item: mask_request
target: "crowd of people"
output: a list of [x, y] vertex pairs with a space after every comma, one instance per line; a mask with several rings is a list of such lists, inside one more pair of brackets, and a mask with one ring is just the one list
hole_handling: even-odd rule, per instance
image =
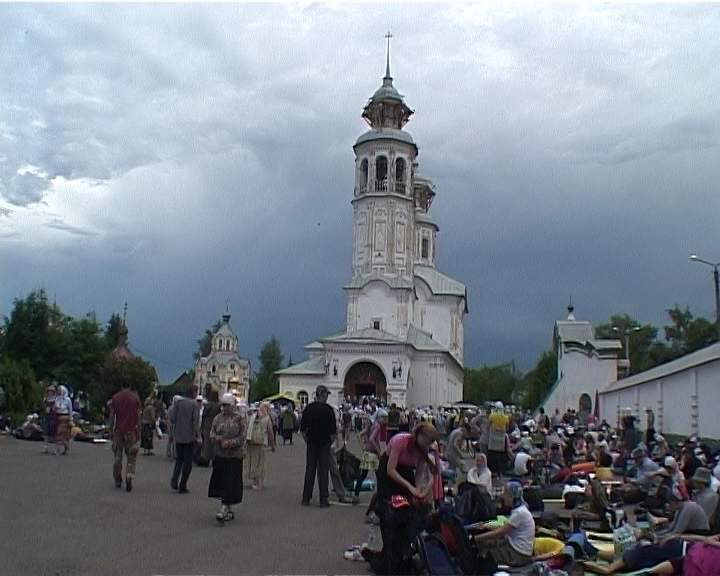
[[[493, 574], [497, 569], [520, 570], [531, 567], [540, 574], [612, 573], [645, 569], [648, 574], [720, 575], [720, 455], [694, 436], [673, 445], [656, 429], [653, 410], [647, 409], [642, 431], [637, 418], [627, 410], [614, 426], [589, 414], [569, 410], [546, 415], [542, 408], [534, 413], [497, 402], [477, 407], [469, 405], [407, 409], [373, 398], [349, 399], [338, 406], [330, 405], [328, 388], [318, 385], [313, 402], [303, 406], [264, 402], [249, 405], [235, 396], [208, 389], [203, 397], [190, 385], [183, 396], [175, 396], [168, 406], [154, 394], [142, 403], [137, 393], [125, 386], [108, 401], [110, 439], [114, 456], [113, 477], [116, 487], [132, 492], [138, 454], [153, 455], [155, 438], [167, 436], [167, 455], [175, 461], [169, 481], [171, 490], [187, 495], [193, 465], [212, 466], [207, 495], [221, 504], [215, 519], [224, 524], [234, 519], [234, 507], [242, 502], [244, 476], [255, 491], [264, 489], [268, 453], [274, 452], [279, 441], [292, 444], [297, 432], [305, 439], [306, 463], [299, 504], [310, 507], [317, 486], [317, 503], [322, 509], [330, 506], [330, 486], [339, 502], [358, 505], [363, 491], [371, 492], [365, 511], [366, 522], [378, 526], [382, 542], [352, 547], [345, 557], [366, 562], [375, 574], [402, 574], [443, 572], [432, 564], [444, 558], [451, 573]], [[48, 387], [43, 418], [28, 419], [49, 454], [68, 454], [74, 407], [64, 386]]]

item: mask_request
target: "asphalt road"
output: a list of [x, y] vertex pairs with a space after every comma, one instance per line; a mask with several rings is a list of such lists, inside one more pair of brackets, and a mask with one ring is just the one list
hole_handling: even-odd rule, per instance
[[206, 498], [210, 470], [194, 467], [189, 483], [190, 494], [180, 496], [168, 487], [172, 464], [165, 456], [165, 443], [156, 441], [156, 456], [138, 456], [137, 476], [132, 494], [115, 488], [112, 477], [112, 453], [109, 445], [73, 444], [69, 456], [42, 455], [42, 444], [0, 436], [0, 576], [149, 575], [369, 574], [365, 563], [344, 560], [344, 547], [367, 540], [367, 526], [363, 523], [365, 506], [370, 494], [363, 492], [361, 506], [355, 507], [337, 504], [322, 510], [317, 505], [317, 494], [310, 508], [300, 507], [305, 447], [301, 439], [293, 446], [279, 446], [275, 453], [268, 453], [267, 487], [259, 492], [246, 488], [243, 503], [236, 507], [236, 520], [221, 527], [214, 518], [220, 503]]

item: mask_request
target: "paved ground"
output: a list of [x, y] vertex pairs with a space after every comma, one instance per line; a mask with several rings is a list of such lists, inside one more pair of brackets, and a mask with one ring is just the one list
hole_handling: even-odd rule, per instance
[[[73, 444], [70, 456], [41, 455], [42, 444], [0, 436], [0, 574], [69, 576], [84, 575], [157, 575], [344, 574], [368, 574], [365, 563], [345, 561], [342, 556], [345, 546], [366, 540], [367, 527], [363, 522], [364, 507], [334, 505], [327, 509], [317, 508], [317, 498], [309, 509], [300, 506], [305, 447], [302, 441], [268, 454], [268, 486], [260, 493], [246, 489], [244, 502], [237, 507], [235, 522], [220, 527], [214, 518], [218, 503], [206, 497], [210, 470], [194, 467], [189, 483], [190, 495], [179, 495], [168, 488], [172, 462], [164, 456], [165, 444], [161, 442], [154, 457], [139, 456], [137, 476], [132, 494], [115, 488], [111, 477], [112, 455], [109, 445]], [[369, 493], [362, 493], [363, 503], [368, 502]]]

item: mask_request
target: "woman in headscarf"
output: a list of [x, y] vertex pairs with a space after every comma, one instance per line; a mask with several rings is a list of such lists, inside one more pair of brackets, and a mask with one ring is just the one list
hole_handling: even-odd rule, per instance
[[144, 455], [153, 455], [153, 437], [155, 429], [155, 424], [156, 420], [155, 415], [155, 410], [152, 396], [148, 396], [146, 399], [143, 410], [141, 420], [142, 425], [141, 432], [141, 447], [144, 451]]
[[203, 409], [201, 419], [201, 435], [202, 441], [198, 465], [203, 466], [209, 466], [213, 459], [214, 451], [214, 446], [210, 439], [210, 433], [214, 419], [220, 412], [219, 394], [217, 390], [212, 389], [207, 393], [207, 397]]
[[257, 412], [251, 416], [248, 426], [247, 435], [249, 466], [249, 477], [252, 483], [252, 487], [255, 491], [261, 489], [264, 483], [266, 462], [265, 453], [265, 447], [270, 446], [272, 451], [275, 452], [275, 439], [272, 422], [269, 413], [270, 404], [267, 402], [262, 402], [258, 408]]
[[360, 464], [360, 473], [355, 482], [355, 489], [352, 504], [359, 504], [359, 497], [363, 482], [367, 478], [369, 470], [377, 471], [379, 464], [379, 460], [385, 452], [387, 446], [388, 412], [381, 408], [376, 412], [375, 421], [369, 424], [369, 429], [360, 436], [363, 443], [363, 452]]
[[232, 506], [241, 502], [243, 495], [243, 476], [242, 467], [246, 446], [246, 420], [243, 414], [235, 409], [235, 397], [231, 394], [223, 394], [221, 401], [221, 411], [213, 420], [210, 433], [210, 440], [214, 445], [213, 467], [208, 490], [208, 497], [221, 499], [221, 509], [216, 515], [216, 519], [220, 522], [224, 522], [234, 519]]
[[487, 490], [490, 495], [493, 495], [492, 480], [492, 474], [487, 465], [487, 456], [480, 452], [476, 454], [475, 461], [475, 466], [468, 471], [467, 476], [467, 481], [474, 485], [478, 486]]
[[293, 433], [295, 429], [296, 421], [294, 412], [291, 405], [288, 405], [283, 408], [280, 418], [280, 425], [284, 445], [288, 440], [292, 446], [293, 440]]
[[173, 459], [175, 458], [175, 449], [174, 432], [172, 424], [172, 416], [177, 402], [182, 399], [182, 395], [174, 395], [171, 406], [167, 413], [168, 433], [168, 437], [166, 449], [166, 454], [168, 458]]
[[56, 442], [63, 447], [62, 455], [66, 455], [69, 451], [69, 444], [71, 433], [73, 406], [66, 387], [62, 385], [58, 387], [58, 393], [55, 398], [54, 405], [54, 409], [57, 423]]
[[475, 541], [485, 549], [497, 564], [508, 565], [512, 567], [524, 566], [532, 562], [535, 527], [534, 519], [523, 498], [523, 490], [521, 484], [516, 481], [510, 481], [505, 486], [502, 496], [502, 504], [511, 510], [507, 523], [500, 527], [474, 536]]

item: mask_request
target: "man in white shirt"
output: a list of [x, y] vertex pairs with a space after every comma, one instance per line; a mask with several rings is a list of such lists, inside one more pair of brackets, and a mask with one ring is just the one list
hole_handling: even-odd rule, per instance
[[514, 474], [517, 476], [524, 476], [528, 475], [530, 471], [529, 464], [531, 460], [531, 456], [527, 452], [525, 448], [521, 448], [518, 452], [515, 457], [514, 464]]

